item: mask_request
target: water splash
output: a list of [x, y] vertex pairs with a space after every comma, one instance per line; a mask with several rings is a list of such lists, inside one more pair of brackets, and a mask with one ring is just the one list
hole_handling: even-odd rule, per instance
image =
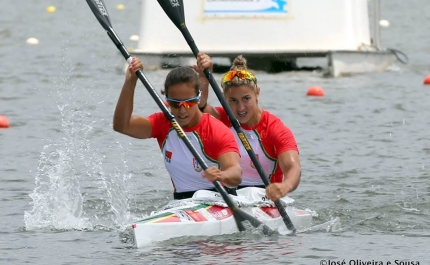
[[336, 217], [331, 220], [320, 224], [297, 231], [299, 233], [307, 233], [317, 231], [323, 231], [327, 232], [334, 233], [338, 232], [342, 230], [340, 219], [339, 217]]
[[[106, 162], [106, 156], [102, 153], [108, 153], [114, 155], [123, 161], [125, 151], [121, 144], [117, 143], [120, 154], [116, 154], [111, 150], [103, 150], [103, 145], [97, 148], [91, 143], [100, 139], [100, 128], [106, 128], [109, 124], [99, 124], [95, 121], [94, 114], [97, 110], [97, 103], [91, 102], [90, 99], [100, 100], [100, 97], [92, 96], [92, 92], [84, 93], [76, 91], [75, 84], [67, 79], [74, 77], [72, 73], [68, 72], [69, 77], [64, 79], [57, 88], [57, 92], [59, 99], [58, 109], [61, 115], [61, 129], [56, 131], [61, 139], [54, 141], [50, 141], [43, 149], [40, 155], [39, 163], [35, 179], [35, 188], [30, 195], [32, 199], [32, 210], [24, 213], [25, 229], [30, 230], [38, 229], [69, 230], [117, 229], [122, 230], [131, 223], [130, 206], [130, 195], [128, 181], [132, 175], [127, 173], [127, 164], [122, 162], [118, 165]], [[79, 98], [81, 94], [85, 94], [84, 98]]]
[[30, 212], [25, 212], [24, 219], [26, 229], [30, 230], [46, 228], [55, 229], [83, 229], [89, 227], [88, 220], [82, 218], [83, 204], [83, 197], [80, 191], [79, 181], [74, 173], [71, 154], [69, 150], [60, 150], [49, 152], [50, 145], [46, 145], [42, 151], [35, 182], [36, 187], [30, 196], [33, 200], [33, 210]]

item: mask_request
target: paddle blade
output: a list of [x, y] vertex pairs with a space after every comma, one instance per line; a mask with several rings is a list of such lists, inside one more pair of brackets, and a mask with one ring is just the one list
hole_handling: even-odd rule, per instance
[[160, 5], [164, 11], [179, 30], [181, 30], [186, 27], [185, 22], [183, 1], [181, 0], [157, 0]]
[[109, 28], [112, 27], [108, 13], [104, 3], [102, 0], [86, 0], [87, 3], [95, 16], [105, 30], [109, 31]]

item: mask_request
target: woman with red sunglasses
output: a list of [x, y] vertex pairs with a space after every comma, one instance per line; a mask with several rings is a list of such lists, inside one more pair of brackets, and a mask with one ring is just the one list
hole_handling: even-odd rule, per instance
[[[296, 189], [299, 184], [301, 175], [301, 168], [298, 149], [294, 136], [290, 129], [284, 125], [280, 119], [258, 105], [260, 90], [255, 76], [247, 67], [246, 59], [239, 55], [234, 61], [230, 70], [222, 78], [221, 83], [226, 101], [239, 122], [263, 169], [271, 183], [266, 189], [267, 196], [270, 200], [275, 201]], [[242, 182], [238, 188], [254, 186], [264, 188], [265, 186], [240, 140], [235, 133], [241, 154]], [[199, 105], [201, 109], [220, 120], [232, 130], [234, 130], [226, 112], [222, 107], [213, 107], [207, 103], [209, 81], [205, 78], [201, 84], [202, 94]], [[207, 68], [212, 69], [212, 60], [207, 54], [200, 52], [197, 57], [197, 65], [195, 69], [204, 77], [203, 70]]]
[[179, 137], [169, 121], [161, 111], [146, 117], [133, 115], [133, 102], [135, 89], [138, 78], [135, 72], [143, 69], [143, 65], [138, 58], [133, 58], [128, 70], [115, 110], [113, 121], [113, 127], [115, 131], [140, 139], [156, 138], [163, 155], [166, 168], [171, 178], [174, 188], [174, 199], [190, 198], [198, 190], [214, 190], [213, 181], [219, 181], [227, 187], [237, 187], [241, 182], [241, 172], [239, 150], [233, 133], [221, 122], [208, 114], [203, 114], [198, 107], [201, 96], [198, 73], [189, 67], [178, 67], [169, 72], [164, 83], [164, 93], [168, 104], [173, 115], [203, 159], [208, 164], [208, 169], [203, 172], [201, 167], [183, 141]]

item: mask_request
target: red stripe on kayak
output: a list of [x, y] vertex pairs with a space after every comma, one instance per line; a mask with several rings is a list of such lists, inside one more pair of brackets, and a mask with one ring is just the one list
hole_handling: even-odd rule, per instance
[[260, 207], [260, 209], [270, 216], [270, 217], [275, 218], [279, 217], [280, 215], [280, 214], [277, 208], [273, 207]]
[[228, 218], [232, 216], [232, 211], [228, 208], [221, 207], [219, 206], [214, 205], [207, 209], [210, 214], [218, 220], [222, 220]]
[[198, 212], [190, 210], [185, 210], [185, 211], [193, 220], [197, 222], [208, 221], [200, 212]]

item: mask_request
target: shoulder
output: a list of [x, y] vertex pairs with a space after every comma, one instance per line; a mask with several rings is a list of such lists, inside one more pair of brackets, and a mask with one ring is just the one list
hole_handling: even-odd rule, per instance
[[230, 128], [229, 128], [222, 122], [209, 114], [205, 113], [202, 119], [202, 125], [199, 130], [199, 135], [200, 133], [201, 137], [206, 139], [209, 141], [214, 142], [235, 141], [235, 137], [233, 133]]
[[284, 138], [289, 138], [294, 137], [292, 132], [284, 123], [280, 118], [266, 110], [263, 111], [263, 112], [261, 121], [259, 125], [259, 129], [263, 131], [260, 132], [264, 135], [263, 137], [268, 141], [274, 141], [274, 145], [275, 144], [280, 140]]
[[211, 157], [215, 159], [221, 154], [228, 152], [234, 152], [239, 153], [238, 146], [234, 135], [232, 131], [223, 123], [214, 117], [209, 114], [204, 114], [201, 124], [197, 132], [199, 135], [203, 145], [205, 152]]
[[276, 133], [271, 130], [276, 130], [276, 132], [279, 132], [279, 130], [283, 130], [288, 127], [286, 127], [280, 118], [266, 110], [263, 110], [262, 115], [260, 121], [257, 126], [254, 127], [258, 132], [270, 134]]
[[148, 118], [151, 122], [152, 123], [153, 121], [156, 122], [168, 121], [164, 114], [161, 112], [157, 112], [155, 113], [154, 113], [148, 116]]
[[267, 111], [266, 110], [263, 116], [267, 127], [266, 141], [270, 143], [275, 146], [277, 151], [278, 155], [283, 152], [289, 150], [294, 150], [298, 151], [298, 149], [296, 141], [292, 131], [286, 126], [280, 118], [273, 114]]
[[148, 120], [150, 121], [152, 128], [151, 137], [156, 137], [161, 136], [165, 134], [170, 130], [171, 124], [162, 112], [157, 112], [148, 116]]
[[225, 110], [222, 106], [217, 106], [219, 107], [214, 107], [216, 111], [218, 111], [220, 118], [219, 120], [224, 124], [229, 127], [232, 127], [231, 122]]
[[211, 115], [204, 112], [202, 120], [203, 118], [203, 122], [207, 124], [207, 127], [209, 127], [210, 132], [213, 132], [215, 136], [221, 132], [231, 132], [231, 131], [222, 121], [217, 119]]
[[214, 107], [220, 114], [222, 114], [220, 113], [225, 114], [226, 113], [223, 107], [221, 106], [216, 106], [218, 107]]
[[263, 110], [262, 116], [262, 120], [266, 121], [268, 125], [269, 124], [281, 122], [282, 124], [282, 120], [279, 117], [272, 113], [266, 110]]
[[279, 117], [273, 114], [266, 110], [263, 110], [263, 112], [261, 120], [261, 126], [263, 126], [269, 130], [269, 131], [274, 130], [278, 131], [281, 130], [290, 130]]
[[148, 119], [151, 123], [152, 127], [166, 127], [166, 126], [170, 127], [171, 124], [170, 124], [169, 120], [165, 117], [164, 113], [160, 112], [156, 112], [148, 116]]

